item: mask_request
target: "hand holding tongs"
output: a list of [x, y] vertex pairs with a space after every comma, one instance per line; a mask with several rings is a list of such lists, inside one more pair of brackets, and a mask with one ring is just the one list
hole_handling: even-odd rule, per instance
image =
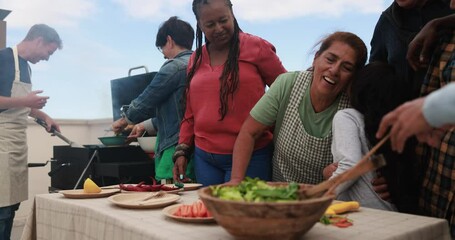
[[[51, 133], [55, 135], [67, 143], [72, 147], [83, 148], [83, 146], [70, 140], [61, 134], [56, 128], [52, 126], [51, 129]], [[35, 122], [42, 126], [46, 129], [48, 128], [48, 126], [45, 121], [39, 118], [34, 118]]]

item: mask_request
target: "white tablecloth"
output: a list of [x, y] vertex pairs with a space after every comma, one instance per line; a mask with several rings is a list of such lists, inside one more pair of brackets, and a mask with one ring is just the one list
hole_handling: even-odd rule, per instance
[[[173, 240], [182, 239], [186, 240], [197, 239], [234, 239], [231, 235], [220, 226], [215, 223], [209, 224], [181, 223], [168, 218], [162, 213], [162, 209], [124, 209], [110, 203], [106, 198], [88, 199], [69, 199], [58, 193], [37, 195], [32, 211], [29, 216], [21, 240], [39, 239], [52, 240], [80, 240], [97, 239], [115, 240], [128, 239], [137, 240], [166, 239]], [[315, 239], [348, 240], [360, 239], [376, 240], [393, 239], [402, 240], [406, 239], [413, 240], [419, 240], [450, 239], [449, 227], [446, 220], [365, 208], [361, 208], [360, 211], [349, 214], [349, 218], [354, 220], [354, 225], [348, 228], [338, 228], [334, 226], [318, 223], [300, 239], [308, 240]], [[196, 190], [181, 193], [181, 203], [190, 204], [198, 198]]]

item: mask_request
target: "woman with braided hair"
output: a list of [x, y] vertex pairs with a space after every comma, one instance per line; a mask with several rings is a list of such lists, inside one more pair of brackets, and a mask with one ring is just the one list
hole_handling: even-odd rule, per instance
[[[242, 125], [252, 108], [265, 92], [265, 87], [270, 86], [278, 75], [286, 71], [276, 53], [273, 45], [265, 40], [247, 33], [242, 32], [233, 13], [231, 0], [194, 0], [192, 8], [197, 20], [196, 39], [196, 50], [191, 57], [188, 67], [188, 81], [185, 100], [185, 114], [181, 126], [178, 146], [173, 157], [174, 163], [174, 180], [179, 181], [185, 177], [185, 168], [194, 149], [194, 163], [196, 180], [204, 185], [220, 184], [229, 181], [231, 173], [233, 145]], [[266, 131], [256, 142], [250, 165], [246, 174], [251, 177], [257, 177], [267, 180], [271, 180], [271, 162], [272, 150], [271, 145], [272, 135], [271, 131]], [[203, 36], [205, 41], [203, 46]]]

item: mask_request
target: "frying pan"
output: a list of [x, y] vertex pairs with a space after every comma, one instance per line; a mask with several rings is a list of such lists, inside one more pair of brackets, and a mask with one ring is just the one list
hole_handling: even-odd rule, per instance
[[127, 144], [128, 143], [126, 141], [127, 137], [123, 135], [118, 135], [116, 136], [111, 136], [101, 137], [97, 138], [104, 144], [102, 145], [109, 146], [122, 146]]
[[[80, 148], [84, 148], [83, 146], [70, 140], [64, 136], [54, 127], [51, 128], [51, 133], [55, 135], [67, 143], [72, 147]], [[42, 126], [43, 126], [46, 130], [48, 126], [45, 121], [39, 118], [34, 118], [35, 122]]]

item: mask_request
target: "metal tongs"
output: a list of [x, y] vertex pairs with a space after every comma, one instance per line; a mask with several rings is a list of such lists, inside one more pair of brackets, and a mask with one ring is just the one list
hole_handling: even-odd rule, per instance
[[[67, 143], [72, 147], [80, 148], [84, 148], [83, 146], [77, 143], [70, 140], [61, 134], [56, 128], [52, 126], [51, 131], [51, 133], [55, 135]], [[48, 128], [48, 126], [45, 121], [39, 118], [34, 118], [35, 122], [42, 126], [46, 129]]]
[[308, 199], [311, 198], [318, 197], [324, 194], [324, 193], [331, 194], [337, 186], [344, 182], [349, 180], [354, 179], [366, 173], [377, 169], [386, 165], [386, 162], [383, 155], [373, 155], [390, 137], [390, 132], [382, 139], [352, 168], [337, 176], [312, 187], [305, 189], [303, 193], [304, 198]]

